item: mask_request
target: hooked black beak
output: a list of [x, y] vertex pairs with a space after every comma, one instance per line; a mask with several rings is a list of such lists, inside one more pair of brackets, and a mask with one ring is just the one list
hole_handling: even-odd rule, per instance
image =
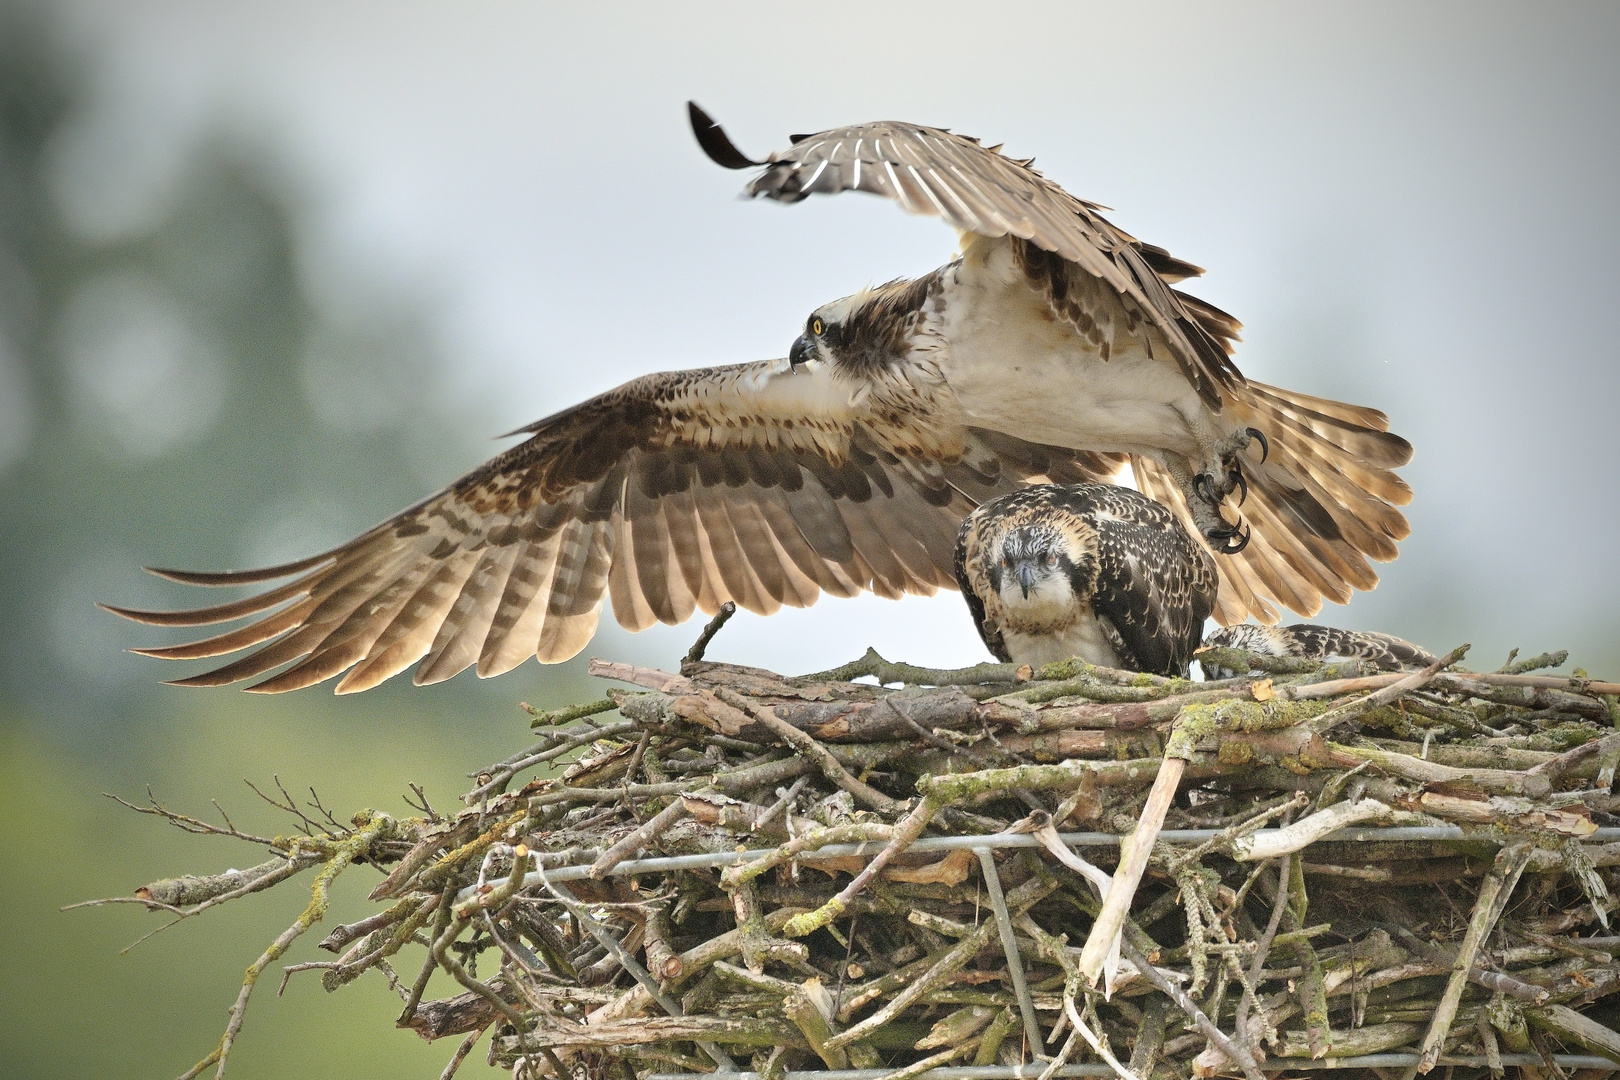
[[814, 343], [805, 335], [801, 334], [794, 342], [789, 351], [790, 366], [796, 368], [810, 359], [814, 349]]
[[1028, 600], [1033, 581], [1033, 569], [1030, 563], [1026, 561], [1020, 561], [1018, 565], [1019, 579], [1024, 599]]

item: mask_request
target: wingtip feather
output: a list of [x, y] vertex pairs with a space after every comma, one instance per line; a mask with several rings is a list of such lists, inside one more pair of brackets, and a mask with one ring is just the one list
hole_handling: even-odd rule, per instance
[[766, 163], [753, 160], [742, 153], [732, 142], [721, 127], [695, 102], [688, 100], [689, 120], [694, 134], [700, 146], [711, 160], [725, 168], [736, 170], [760, 166]]
[[298, 561], [252, 570], [235, 570], [212, 572], [189, 571], [167, 568], [143, 567], [144, 571], [158, 577], [177, 583], [204, 586], [224, 586], [260, 583], [306, 571], [334, 558], [335, 551], [328, 551]]

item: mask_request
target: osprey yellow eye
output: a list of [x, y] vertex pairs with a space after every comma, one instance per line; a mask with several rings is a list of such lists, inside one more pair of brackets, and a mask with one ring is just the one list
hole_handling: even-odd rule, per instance
[[816, 335], [821, 335], [825, 329], [823, 321], [819, 318], [812, 319], [811, 328], [812, 333]]

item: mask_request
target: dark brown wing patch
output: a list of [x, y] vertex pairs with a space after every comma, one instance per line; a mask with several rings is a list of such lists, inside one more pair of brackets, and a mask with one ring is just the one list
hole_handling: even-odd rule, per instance
[[1178, 523], [1170, 510], [1141, 494], [1126, 488], [1087, 485], [1074, 489], [1077, 513], [1083, 514], [1098, 534], [1098, 572], [1092, 609], [1111, 624], [1134, 659], [1136, 670], [1185, 677], [1193, 654], [1201, 643], [1204, 624], [1213, 612], [1218, 581], [1212, 556]]

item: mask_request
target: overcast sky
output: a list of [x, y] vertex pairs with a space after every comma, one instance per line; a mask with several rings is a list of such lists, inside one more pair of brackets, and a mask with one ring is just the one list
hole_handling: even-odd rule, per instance
[[[695, 97], [756, 157], [798, 132], [887, 117], [947, 126], [1026, 155], [1075, 194], [1107, 204], [1121, 227], [1210, 269], [1191, 289], [1246, 322], [1238, 363], [1252, 377], [1383, 409], [1414, 444], [1412, 534], [1378, 591], [1322, 618], [1416, 637], [1437, 650], [1471, 639], [1491, 663], [1510, 646], [1577, 648], [1577, 661], [1620, 661], [1620, 561], [1614, 557], [1619, 372], [1612, 324], [1620, 293], [1620, 8], [1610, 4], [977, 4], [645, 5], [58, 0], [73, 39], [90, 55], [101, 93], [93, 118], [62, 146], [62, 201], [87, 235], [118, 235], [158, 213], [185, 150], [220, 127], [274, 147], [307, 197], [308, 278], [323, 303], [364, 305], [368, 289], [417, 293], [438, 306], [446, 395], [472, 403], [492, 436], [647, 371], [782, 356], [811, 308], [870, 283], [923, 272], [951, 257], [955, 239], [945, 226], [856, 194], [786, 207], [737, 199], [746, 175], [717, 169], [695, 148], [682, 103]], [[869, 643], [908, 659], [944, 665], [983, 657], [959, 597], [832, 601], [726, 632], [720, 656], [802, 670], [845, 660]], [[673, 662], [696, 628], [594, 642], [590, 651]], [[474, 462], [446, 456], [440, 483]]]

